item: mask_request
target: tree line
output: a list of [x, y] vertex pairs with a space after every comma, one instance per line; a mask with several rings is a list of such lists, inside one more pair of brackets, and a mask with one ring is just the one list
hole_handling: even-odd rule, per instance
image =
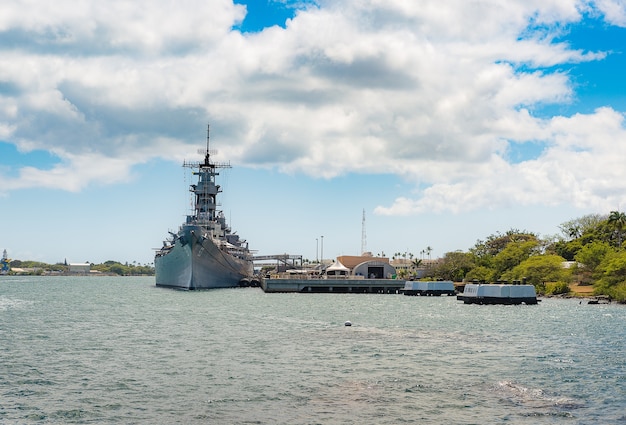
[[622, 302], [626, 301], [626, 254], [624, 238], [626, 230], [626, 214], [619, 211], [611, 211], [609, 215], [592, 214], [568, 221], [559, 226], [561, 234], [546, 238], [542, 238], [531, 232], [512, 229], [504, 233], [492, 234], [484, 240], [478, 240], [475, 245], [466, 252], [458, 251], [446, 253], [442, 259], [427, 269], [429, 277], [457, 281], [470, 281], [475, 280], [487, 282], [523, 280], [535, 286], [539, 294], [553, 294], [568, 293], [570, 283], [593, 285], [595, 295], [605, 295]]
[[[132, 264], [127, 262], [123, 264], [117, 261], [110, 260], [100, 264], [90, 263], [90, 269], [104, 274], [126, 276], [149, 275], [154, 275], [154, 267], [148, 264], [143, 265], [133, 262]], [[10, 264], [12, 268], [19, 268], [32, 270], [31, 274], [48, 274], [61, 273], [59, 274], [69, 273], [69, 266], [64, 262], [49, 264], [41, 262], [33, 261], [12, 260]]]

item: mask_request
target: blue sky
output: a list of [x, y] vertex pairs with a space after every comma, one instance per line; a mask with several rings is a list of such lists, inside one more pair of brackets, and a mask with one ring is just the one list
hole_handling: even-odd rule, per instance
[[181, 166], [183, 160], [196, 160], [210, 121], [212, 146], [234, 167], [221, 175], [222, 207], [233, 228], [260, 254], [291, 253], [315, 259], [324, 235], [324, 258], [361, 253], [363, 209], [365, 213], [366, 248], [374, 253], [419, 252], [431, 246], [433, 256], [471, 248], [477, 240], [513, 228], [557, 236], [560, 223], [591, 213], [606, 213], [626, 206], [626, 129], [623, 116], [626, 111], [626, 5], [622, 0], [480, 1], [278, 1], [187, 0], [175, 3], [145, 1], [75, 2], [61, 0], [47, 6], [24, 0], [7, 0], [0, 5], [0, 218], [3, 222], [0, 245], [13, 258], [44, 261], [99, 262], [110, 260], [149, 263], [169, 230], [176, 230], [188, 211], [190, 177]]

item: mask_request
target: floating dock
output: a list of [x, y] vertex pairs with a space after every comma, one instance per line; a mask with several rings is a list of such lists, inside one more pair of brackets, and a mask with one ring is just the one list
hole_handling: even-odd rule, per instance
[[413, 296], [419, 295], [422, 296], [437, 296], [446, 295], [450, 296], [455, 295], [456, 291], [453, 281], [407, 281], [402, 291], [404, 295]]
[[502, 304], [506, 305], [517, 304], [521, 304], [534, 305], [538, 303], [535, 286], [527, 284], [472, 284], [465, 285], [463, 293], [457, 296], [457, 299], [464, 302], [464, 304]]
[[366, 279], [362, 277], [358, 278], [316, 278], [291, 276], [293, 277], [276, 277], [264, 278], [261, 282], [261, 287], [264, 292], [271, 293], [287, 292], [310, 293], [369, 293], [392, 294], [398, 293], [405, 287], [405, 280], [385, 279]]

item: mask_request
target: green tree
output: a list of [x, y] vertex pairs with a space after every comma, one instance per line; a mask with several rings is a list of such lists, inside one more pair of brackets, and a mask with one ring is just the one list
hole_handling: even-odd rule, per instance
[[608, 215], [592, 214], [562, 223], [559, 227], [562, 234], [560, 238], [546, 247], [546, 252], [554, 253], [559, 255], [569, 261], [573, 261], [580, 250], [586, 245], [594, 242], [598, 242], [602, 241], [609, 242], [615, 237], [615, 231], [608, 223]]
[[546, 251], [552, 253], [559, 255], [564, 258], [568, 261], [573, 261], [576, 255], [581, 249], [583, 245], [579, 238], [571, 241], [560, 240], [553, 243], [547, 247]]
[[491, 235], [484, 241], [477, 241], [474, 249], [479, 257], [481, 254], [492, 255], [496, 255], [505, 248], [509, 243], [516, 242], [522, 242], [530, 240], [537, 240], [538, 238], [535, 234], [525, 231], [520, 231], [516, 229], [511, 229], [503, 234], [499, 232]]
[[439, 263], [433, 268], [432, 272], [435, 277], [455, 281], [462, 281], [468, 272], [475, 267], [475, 263], [473, 261], [473, 255], [459, 251], [455, 251], [446, 253]]
[[496, 280], [496, 272], [494, 269], [480, 265], [482, 266], [477, 266], [473, 268], [466, 274], [465, 279], [467, 281], [477, 280], [483, 282], [491, 282]]
[[527, 283], [537, 286], [541, 286], [546, 282], [556, 282], [569, 280], [569, 272], [563, 266], [564, 259], [557, 255], [535, 255], [526, 259], [509, 271], [505, 273], [502, 277], [508, 280], [520, 280], [526, 278]]
[[606, 215], [596, 214], [590, 214], [562, 223], [559, 227], [566, 241], [567, 240], [574, 240], [580, 238], [586, 233], [598, 227], [599, 224], [606, 220]]
[[583, 246], [596, 241], [601, 241], [610, 242], [614, 240], [616, 235], [613, 227], [609, 223], [606, 217], [605, 220], [601, 221], [594, 227], [588, 228], [578, 240], [580, 241]]
[[120, 275], [124, 275], [128, 274], [127, 271], [127, 266], [125, 266], [119, 263], [112, 265], [109, 268], [109, 272]]
[[622, 246], [622, 236], [623, 232], [626, 227], [626, 213], [618, 211], [611, 211], [608, 218], [608, 223], [614, 230], [617, 236], [617, 246], [620, 250]]
[[537, 239], [529, 239], [516, 242], [511, 242], [496, 255], [493, 260], [494, 269], [496, 270], [497, 278], [507, 271], [512, 269], [520, 264], [532, 255], [537, 253], [539, 243]]
[[569, 285], [565, 282], [560, 281], [558, 282], [547, 282], [545, 286], [545, 293], [549, 295], [566, 294], [570, 292], [570, 290]]
[[92, 269], [104, 273], [106, 273], [127, 276], [130, 275], [154, 275], [154, 268], [148, 265], [141, 265], [134, 262], [134, 264], [129, 264], [127, 261], [124, 265], [119, 262], [110, 260], [100, 264], [92, 265]]
[[607, 242], [595, 241], [583, 246], [575, 256], [576, 261], [584, 266], [584, 268], [593, 273], [595, 270], [602, 262], [607, 255], [614, 252], [614, 248], [610, 246]]
[[621, 302], [626, 301], [626, 251], [608, 253], [596, 270], [598, 278], [594, 286], [596, 294], [601, 294], [608, 295]]
[[538, 239], [536, 235], [532, 233], [515, 229], [511, 229], [503, 234], [499, 232], [491, 235], [484, 240], [478, 240], [474, 246], [468, 251], [475, 256], [475, 263], [478, 265], [493, 268], [495, 267], [494, 262], [495, 257], [507, 247], [510, 243], [519, 243], [532, 240], [537, 241]]

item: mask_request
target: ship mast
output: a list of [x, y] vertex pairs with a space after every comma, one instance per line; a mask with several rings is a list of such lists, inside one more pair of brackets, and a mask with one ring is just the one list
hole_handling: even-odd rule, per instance
[[362, 226], [361, 247], [361, 255], [365, 255], [367, 247], [366, 238], [366, 234], [365, 213], [365, 209], [363, 209], [362, 218]]
[[220, 186], [216, 184], [215, 177], [220, 174], [215, 169], [222, 168], [231, 168], [230, 163], [215, 163], [211, 161], [211, 155], [217, 153], [210, 150], [210, 124], [207, 127], [207, 134], [206, 149], [204, 153], [204, 160], [202, 163], [196, 162], [185, 162], [182, 166], [198, 170], [191, 173], [198, 176], [198, 183], [190, 185], [190, 190], [194, 195], [194, 203], [192, 216], [188, 216], [187, 222], [193, 222], [214, 229], [219, 222], [220, 234], [225, 230], [226, 226], [225, 221], [217, 211], [217, 194], [221, 192]]
[[205, 160], [203, 165], [208, 166], [210, 163], [210, 124], [208, 124], [207, 127], [206, 149], [205, 156]]

